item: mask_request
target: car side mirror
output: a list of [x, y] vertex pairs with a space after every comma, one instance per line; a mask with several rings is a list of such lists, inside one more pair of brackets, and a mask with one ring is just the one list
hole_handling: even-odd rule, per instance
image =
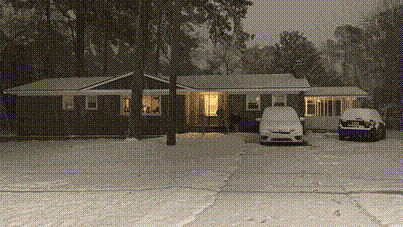
[[301, 120], [299, 121], [305, 121], [305, 118], [303, 117], [298, 118]]
[[255, 120], [259, 122], [261, 121], [261, 118], [256, 118]]

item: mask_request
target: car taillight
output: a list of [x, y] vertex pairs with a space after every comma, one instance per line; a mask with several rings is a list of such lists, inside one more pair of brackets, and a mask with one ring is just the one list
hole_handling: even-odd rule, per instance
[[369, 122], [365, 121], [367, 122], [364, 122], [364, 125], [366, 128], [373, 127], [377, 124], [376, 123], [374, 120], [370, 120]]
[[373, 120], [370, 121], [370, 126], [375, 126], [376, 124], [377, 123]]

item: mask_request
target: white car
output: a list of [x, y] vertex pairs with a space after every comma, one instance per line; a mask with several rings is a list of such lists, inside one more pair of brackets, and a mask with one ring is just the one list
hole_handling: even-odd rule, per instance
[[302, 118], [300, 119], [297, 114], [295, 110], [291, 107], [285, 106], [278, 106], [274, 107], [266, 107], [263, 113], [262, 118], [255, 119], [260, 122], [259, 128], [260, 140], [261, 144], [272, 142], [280, 142], [303, 143], [303, 127], [301, 123]]
[[386, 138], [386, 125], [384, 121], [380, 115], [375, 109], [363, 108], [352, 108], [345, 111], [340, 118], [338, 130], [339, 134], [339, 139], [343, 140], [347, 137], [359, 137], [380, 140]]

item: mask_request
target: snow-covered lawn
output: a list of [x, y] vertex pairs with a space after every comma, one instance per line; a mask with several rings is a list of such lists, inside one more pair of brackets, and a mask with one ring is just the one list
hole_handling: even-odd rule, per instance
[[136, 192], [92, 192], [70, 193], [63, 192], [45, 193], [0, 193], [0, 225], [3, 226], [162, 226], [181, 226], [194, 220], [195, 216], [213, 203], [216, 193], [210, 191], [190, 189], [171, 188], [162, 190], [148, 190]]
[[203, 136], [199, 134], [185, 134], [178, 135], [177, 146], [166, 146], [166, 137], [139, 141], [133, 140], [107, 140], [103, 139], [95, 140], [48, 141], [10, 142], [2, 144], [1, 161], [0, 169], [3, 179], [0, 178], [0, 188], [11, 190], [28, 190], [61, 189], [68, 190], [103, 189], [134, 189], [161, 188], [173, 186], [185, 186], [218, 190], [223, 184], [224, 180], [228, 178], [229, 174], [235, 170], [240, 160], [239, 155], [243, 151], [244, 142], [243, 138], [235, 135], [225, 136], [221, 134], [207, 134]]
[[166, 146], [166, 137], [138, 141], [134, 140], [111, 140], [107, 139], [87, 140], [6, 142], [1, 144], [0, 190], [25, 191], [24, 193], [0, 193], [0, 226], [36, 226], [40, 225], [73, 226], [106, 226], [181, 226], [195, 219], [196, 215], [212, 204], [225, 182], [239, 164], [245, 143], [244, 138], [238, 135], [208, 134], [190, 133], [177, 136], [177, 146]]

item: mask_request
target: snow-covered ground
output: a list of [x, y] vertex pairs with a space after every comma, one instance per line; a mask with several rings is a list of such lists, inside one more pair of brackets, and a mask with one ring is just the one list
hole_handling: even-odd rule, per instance
[[[203, 135], [196, 133], [190, 134], [178, 135], [176, 146], [166, 146], [166, 137], [139, 141], [133, 140], [110, 140], [106, 139], [90, 140], [44, 141], [7, 142], [1, 144], [0, 190], [0, 226], [36, 226], [41, 225], [84, 226], [108, 225], [117, 226], [181, 226], [195, 219], [197, 215], [214, 202], [215, 198], [241, 160], [240, 155], [245, 144], [243, 137], [235, 135], [227, 136], [215, 133]], [[24, 191], [24, 193], [11, 193], [10, 191]]]
[[[389, 132], [387, 140], [372, 143], [337, 140], [337, 134], [310, 134], [305, 138], [311, 146], [260, 146], [256, 134], [241, 133], [225, 135], [217, 133], [206, 134], [192, 133], [178, 135], [176, 146], [166, 146], [166, 137], [142, 140], [93, 139], [89, 140], [42, 141], [11, 142], [0, 143], [0, 226], [41, 226], [45, 225], [64, 226], [96, 225], [129, 226], [238, 226], [273, 225], [279, 226], [302, 225], [314, 226], [403, 225], [403, 197], [399, 195], [360, 193], [394, 190], [403, 190], [403, 162], [402, 155], [403, 132]], [[333, 194], [316, 194], [315, 192], [337, 193]], [[346, 192], [357, 192], [351, 196]]]

